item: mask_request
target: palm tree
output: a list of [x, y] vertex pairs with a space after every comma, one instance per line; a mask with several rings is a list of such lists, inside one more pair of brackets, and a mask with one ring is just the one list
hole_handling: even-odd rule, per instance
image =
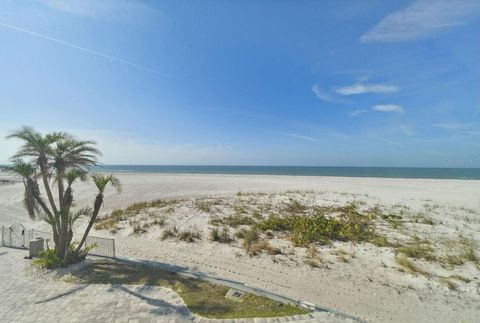
[[[61, 140], [56, 142], [56, 146], [52, 152], [52, 168], [56, 173], [56, 180], [58, 187], [59, 215], [58, 220], [58, 230], [60, 234], [60, 238], [65, 240], [60, 242], [60, 248], [57, 252], [61, 255], [61, 259], [66, 259], [68, 251], [67, 248], [71, 242], [71, 236], [72, 228], [69, 227], [70, 208], [73, 201], [73, 196], [71, 186], [76, 177], [82, 177], [82, 173], [86, 173], [88, 167], [97, 165], [97, 155], [101, 154], [99, 150], [92, 145], [97, 144], [93, 141], [80, 141], [75, 139], [69, 135], [65, 135]], [[64, 181], [68, 172], [70, 176], [67, 180], [68, 187], [66, 192], [64, 186]], [[73, 180], [69, 185], [68, 180]]]
[[24, 205], [28, 212], [29, 216], [33, 221], [40, 212], [39, 205], [36, 199], [36, 195], [39, 195], [39, 191], [38, 184], [35, 177], [36, 173], [36, 168], [31, 164], [24, 162], [21, 160], [17, 160], [13, 165], [5, 168], [5, 171], [9, 172], [22, 178], [25, 190], [24, 195]]
[[[78, 255], [93, 223], [89, 224], [80, 245], [74, 253], [69, 252], [69, 248], [73, 235], [73, 223], [82, 215], [91, 215], [94, 222], [103, 203], [103, 193], [108, 183], [119, 189], [119, 180], [112, 176], [94, 176], [94, 180], [99, 192], [95, 200], [93, 216], [91, 209], [85, 209], [74, 212], [70, 210], [73, 204], [73, 193], [72, 184], [78, 180], [85, 180], [90, 166], [98, 165], [97, 156], [101, 155], [100, 151], [94, 147], [95, 141], [77, 140], [68, 133], [59, 132], [43, 135], [29, 127], [22, 127], [21, 129], [10, 134], [7, 138], [15, 138], [23, 140], [23, 144], [17, 152], [11, 159], [14, 164], [6, 169], [22, 177], [25, 188], [24, 203], [30, 217], [35, 218], [43, 211], [46, 216], [45, 220], [51, 225], [52, 229], [56, 255], [66, 264], [69, 254]], [[49, 204], [48, 206], [41, 196], [37, 180], [38, 176], [42, 178]], [[56, 204], [50, 185], [50, 179], [53, 175], [58, 188], [58, 200]], [[65, 190], [65, 180], [68, 186]]]
[[90, 219], [89, 223], [77, 248], [75, 251], [77, 253], [80, 251], [94, 223], [103, 204], [104, 200], [104, 192], [108, 184], [109, 184], [119, 192], [121, 191], [120, 181], [112, 175], [92, 175], [92, 178], [98, 190], [98, 192], [95, 199], [93, 212]]
[[56, 215], [58, 211], [49, 185], [49, 179], [51, 175], [49, 167], [49, 157], [53, 152], [52, 144], [53, 144], [67, 137], [68, 135], [64, 133], [53, 133], [43, 136], [32, 128], [24, 126], [19, 130], [14, 132], [7, 136], [7, 139], [14, 138], [20, 139], [24, 141], [23, 145], [11, 159], [17, 160], [26, 157], [33, 158], [35, 163], [39, 166], [41, 175], [48, 199], [54, 214]]
[[97, 156], [101, 155], [101, 152], [96, 148], [91, 145], [96, 145], [96, 141], [80, 141], [76, 140], [71, 137], [69, 137], [56, 143], [56, 147], [53, 151], [53, 167], [56, 172], [56, 178], [58, 186], [58, 190], [60, 205], [60, 209], [64, 208], [63, 202], [64, 200], [63, 196], [65, 192], [64, 189], [64, 180], [67, 170], [72, 169], [77, 169], [86, 172], [87, 168], [98, 164], [97, 160]]

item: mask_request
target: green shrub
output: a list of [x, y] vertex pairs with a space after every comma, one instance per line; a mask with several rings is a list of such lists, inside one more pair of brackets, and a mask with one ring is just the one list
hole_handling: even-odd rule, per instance
[[32, 263], [43, 268], [51, 269], [62, 266], [63, 263], [62, 263], [61, 259], [57, 257], [54, 249], [50, 249], [48, 246], [46, 250], [41, 252], [39, 256], [39, 258], [33, 260]]
[[259, 222], [256, 227], [263, 231], [270, 230], [276, 232], [282, 232], [287, 234], [292, 242], [298, 246], [306, 246], [313, 242], [324, 244], [330, 243], [333, 240], [361, 242], [359, 241], [367, 241], [374, 236], [374, 231], [372, 223], [372, 217], [360, 214], [353, 203], [346, 206], [347, 207], [330, 209], [328, 210], [339, 212], [338, 216], [334, 217], [328, 217], [324, 215], [325, 209], [318, 208], [316, 213], [312, 215], [300, 215], [290, 214], [282, 216], [278, 215], [271, 215], [266, 219]]

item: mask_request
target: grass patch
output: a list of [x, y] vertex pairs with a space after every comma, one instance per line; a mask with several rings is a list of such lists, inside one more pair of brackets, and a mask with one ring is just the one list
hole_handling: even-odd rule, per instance
[[266, 240], [261, 240], [257, 242], [254, 242], [248, 245], [248, 248], [246, 248], [247, 253], [251, 256], [256, 255], [262, 252], [265, 252], [270, 255], [275, 255], [282, 254], [281, 250], [279, 248], [271, 246], [271, 244]]
[[428, 218], [424, 218], [421, 223], [424, 224], [430, 225], [434, 225], [434, 224], [433, 220], [432, 220]]
[[198, 199], [196, 200], [195, 201], [195, 207], [199, 210], [205, 213], [211, 213], [213, 209], [213, 206], [217, 205], [217, 202], [213, 200]]
[[310, 245], [307, 250], [307, 260], [305, 260], [305, 264], [306, 264], [312, 268], [318, 268], [320, 267], [328, 269], [328, 265], [326, 263], [321, 257], [317, 249], [314, 245]]
[[308, 208], [304, 204], [299, 201], [294, 199], [290, 199], [290, 200], [285, 206], [283, 209], [284, 212], [292, 214], [300, 214], [306, 212]]
[[349, 258], [347, 257], [350, 255], [341, 248], [334, 250], [333, 253], [337, 256], [337, 260], [339, 260], [341, 262], [347, 263], [349, 262]]
[[444, 265], [448, 267], [460, 266], [467, 262], [472, 262], [478, 265], [480, 261], [475, 252], [476, 248], [476, 243], [471, 239], [467, 238], [461, 235], [458, 240], [451, 240], [447, 241], [450, 251], [445, 256], [441, 257], [440, 262]]
[[450, 277], [440, 277], [439, 281], [443, 284], [447, 286], [449, 290], [456, 290], [458, 288], [458, 284], [453, 281]]
[[178, 228], [174, 226], [175, 227], [165, 229], [162, 234], [161, 239], [162, 241], [167, 239], [174, 238], [177, 236], [178, 232]]
[[244, 241], [243, 242], [243, 246], [247, 253], [251, 255], [252, 255], [252, 253], [250, 249], [254, 243], [255, 243], [259, 240], [259, 236], [257, 230], [253, 229], [248, 229], [250, 230], [243, 230], [239, 232], [243, 233], [241, 235]]
[[219, 217], [212, 217], [209, 222], [210, 224], [215, 225], [226, 225], [231, 227], [236, 228], [242, 225], [252, 225], [256, 223], [255, 219], [252, 217], [248, 215], [239, 213], [236, 213], [236, 214], [221, 218]]
[[378, 247], [398, 247], [399, 245], [398, 243], [390, 242], [385, 236], [378, 234], [372, 234], [372, 235], [368, 242], [369, 242]]
[[433, 253], [433, 249], [428, 242], [421, 240], [415, 236], [413, 239], [413, 241], [405, 245], [398, 247], [396, 250], [408, 257], [416, 259], [423, 259], [429, 261], [433, 261], [437, 259]]
[[147, 232], [147, 227], [143, 226], [139, 223], [133, 226], [133, 234], [135, 235], [139, 235]]
[[305, 314], [309, 311], [299, 307], [279, 303], [266, 298], [247, 293], [241, 302], [236, 301], [225, 298], [228, 288], [223, 286], [191, 278], [178, 274], [168, 272], [155, 268], [131, 264], [126, 264], [108, 260], [101, 260], [87, 266], [79, 271], [72, 274], [78, 283], [95, 284], [131, 284], [160, 286], [172, 289], [183, 299], [190, 311], [200, 316], [217, 319], [236, 318], [273, 317]]
[[[118, 209], [111, 212], [108, 216], [96, 219], [95, 229], [100, 230], [107, 230], [112, 228], [116, 226], [120, 221], [124, 221], [131, 217], [135, 216], [146, 210], [150, 208], [160, 208], [175, 205], [182, 201], [180, 200], [166, 200], [159, 199], [146, 202], [141, 202], [133, 204], [123, 209]], [[149, 217], [155, 217], [155, 213], [149, 213]]]
[[190, 229], [182, 231], [180, 231], [175, 225], [174, 227], [168, 228], [163, 231], [161, 238], [161, 240], [163, 240], [175, 238], [179, 240], [191, 243], [201, 239], [201, 235], [199, 231], [195, 229]]
[[211, 229], [210, 234], [210, 240], [222, 243], [229, 243], [233, 241], [234, 240], [230, 235], [229, 231], [227, 227], [224, 227], [220, 230], [219, 228], [215, 228]]
[[[263, 231], [270, 231], [284, 233], [297, 246], [307, 246], [311, 243], [327, 244], [334, 240], [358, 242], [368, 241], [374, 237], [374, 229], [372, 221], [372, 217], [367, 214], [361, 214], [354, 203], [346, 206], [342, 207], [332, 207], [316, 208], [316, 213], [311, 215], [299, 215], [295, 214], [279, 215], [271, 215], [266, 219], [259, 222], [256, 227]], [[326, 216], [327, 212], [336, 214], [334, 216]]]
[[189, 229], [191, 230], [187, 230], [179, 232], [178, 231], [177, 237], [179, 240], [191, 243], [201, 239], [201, 235], [199, 231], [195, 229]]
[[428, 273], [415, 265], [407, 258], [403, 255], [399, 255], [395, 257], [395, 259], [396, 263], [402, 267], [402, 269], [403, 269], [412, 274], [420, 274], [426, 276], [430, 276], [429, 273]]

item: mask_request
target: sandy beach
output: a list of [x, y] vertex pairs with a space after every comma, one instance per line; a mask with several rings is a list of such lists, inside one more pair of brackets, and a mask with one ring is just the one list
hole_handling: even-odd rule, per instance
[[[115, 238], [119, 256], [162, 261], [236, 280], [295, 298], [330, 307], [375, 322], [475, 322], [480, 315], [480, 272], [479, 265], [469, 261], [450, 266], [440, 262], [421, 259], [410, 259], [419, 271], [406, 271], [397, 261], [397, 251], [393, 248], [376, 246], [370, 243], [337, 242], [316, 247], [320, 266], [308, 266], [305, 261], [309, 259], [307, 248], [294, 246], [286, 239], [272, 237], [271, 243], [283, 252], [274, 256], [264, 252], [251, 256], [244, 251], [239, 240], [226, 244], [208, 240], [213, 217], [227, 216], [233, 207], [242, 206], [248, 212], [260, 205], [269, 205], [274, 211], [289, 201], [298, 201], [309, 207], [343, 205], [354, 202], [362, 209], [376, 207], [387, 213], [402, 216], [402, 221], [380, 220], [377, 230], [393, 241], [415, 237], [428, 241], [439, 258], [448, 251], [446, 241], [456, 241], [464, 237], [475, 247], [474, 252], [479, 258], [480, 230], [480, 181], [466, 180], [439, 180], [289, 176], [117, 173], [123, 187], [121, 195], [109, 189], [105, 195], [105, 203], [101, 216], [107, 216], [112, 210], [124, 208], [136, 202], [159, 199], [176, 200], [175, 204], [148, 209], [117, 225], [115, 230], [94, 230], [93, 235]], [[0, 226], [19, 222], [28, 227], [44, 229], [49, 226], [41, 221], [30, 221], [22, 205], [23, 184], [0, 184]], [[197, 229], [201, 238], [189, 243], [175, 239], [160, 239], [166, 228]], [[78, 183], [74, 188], [76, 207], [91, 206], [95, 193], [92, 183]], [[135, 234], [132, 222], [141, 224], [149, 221], [148, 216], [161, 216], [166, 219], [166, 225], [145, 227], [144, 231]], [[204, 210], [198, 206], [208, 202], [217, 206], [212, 210]], [[80, 227], [87, 225], [84, 218], [76, 224]]]

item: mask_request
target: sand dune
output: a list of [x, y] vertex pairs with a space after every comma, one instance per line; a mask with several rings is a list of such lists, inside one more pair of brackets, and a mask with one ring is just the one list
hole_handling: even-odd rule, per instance
[[[369, 243], [358, 245], [338, 243], [318, 249], [329, 268], [312, 268], [304, 264], [306, 248], [292, 248], [292, 254], [273, 256], [265, 254], [251, 257], [245, 254], [239, 243], [223, 244], [208, 241], [209, 215], [194, 208], [195, 199], [214, 196], [230, 199], [239, 191], [279, 193], [277, 199], [288, 190], [309, 191], [294, 197], [305, 198], [308, 203], [346, 203], [356, 200], [368, 206], [379, 205], [394, 212], [400, 207], [408, 208], [411, 214], [421, 212], [435, 224], [406, 223], [402, 230], [414, 232], [433, 241], [463, 234], [480, 244], [480, 181], [401, 179], [239, 175], [135, 174], [117, 174], [124, 186], [121, 195], [109, 190], [106, 194], [103, 214], [139, 201], [158, 199], [182, 198], [186, 201], [167, 218], [170, 225], [197, 228], [203, 235], [202, 240], [192, 243], [160, 239], [162, 228], [152, 228], [142, 235], [133, 235], [127, 224], [114, 235], [106, 230], [94, 231], [95, 235], [116, 237], [119, 255], [172, 263], [211, 273], [333, 308], [377, 322], [393, 321], [398, 322], [416, 321], [429, 322], [475, 321], [480, 315], [480, 269], [474, 263], [467, 263], [450, 269], [423, 261], [414, 262], [432, 275], [427, 276], [416, 273], [400, 272], [393, 249], [376, 247]], [[9, 225], [14, 222], [21, 222], [31, 227], [46, 228], [46, 223], [29, 221], [22, 206], [23, 185], [17, 184], [0, 185], [0, 225]], [[85, 206], [92, 203], [95, 193], [91, 183], [82, 183], [75, 187], [76, 206]], [[455, 281], [453, 288], [439, 278], [452, 275], [468, 278], [468, 282]], [[349, 257], [347, 262], [339, 261], [333, 252], [341, 247]], [[278, 241], [278, 246], [289, 248], [286, 241]], [[85, 225], [84, 220], [78, 223], [79, 228]]]

